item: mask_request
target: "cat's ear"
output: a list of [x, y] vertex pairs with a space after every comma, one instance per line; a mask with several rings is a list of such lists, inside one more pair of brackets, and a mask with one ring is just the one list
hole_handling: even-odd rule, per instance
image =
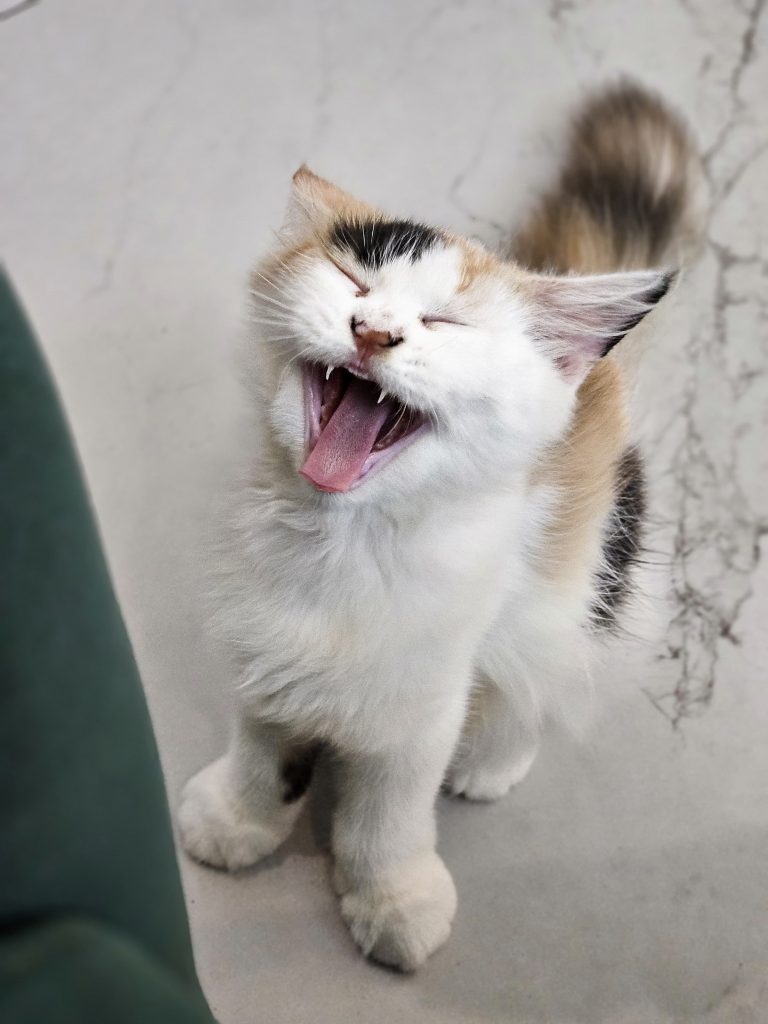
[[527, 275], [524, 288], [531, 317], [530, 329], [536, 342], [544, 349], [567, 380], [578, 386], [597, 361], [609, 353], [618, 342], [649, 313], [670, 288], [675, 276], [673, 272], [655, 270], [584, 276]]
[[309, 233], [323, 232], [333, 221], [344, 215], [370, 215], [372, 209], [335, 185], [311, 171], [306, 165], [302, 165], [293, 175], [291, 192], [284, 227], [289, 234], [305, 235]]

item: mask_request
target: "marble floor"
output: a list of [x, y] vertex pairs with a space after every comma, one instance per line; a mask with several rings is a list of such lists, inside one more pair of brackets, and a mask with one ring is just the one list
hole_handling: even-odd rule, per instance
[[461, 904], [452, 939], [417, 976], [403, 977], [372, 967], [357, 956], [330, 895], [321, 806], [265, 867], [234, 879], [182, 862], [199, 970], [221, 1024], [374, 1022], [560, 1024], [757, 1024], [768, 1020], [768, 570], [760, 555], [768, 528], [766, 275], [768, 271], [768, 21], [764, 0], [438, 0], [434, 2], [136, 0], [0, 3], [0, 78], [3, 100], [0, 183], [3, 254], [44, 342], [71, 418], [147, 690], [172, 801], [185, 777], [221, 748], [227, 731], [227, 669], [206, 638], [196, 592], [212, 507], [232, 456], [237, 393], [230, 354], [243, 326], [245, 274], [281, 219], [290, 174], [302, 161], [393, 211], [452, 226], [493, 244], [502, 241], [555, 162], [563, 113], [587, 86], [624, 71], [658, 88], [687, 113], [700, 140], [712, 194], [708, 244], [646, 350], [635, 393], [638, 431], [651, 462], [654, 531], [648, 579], [657, 624], [644, 639], [630, 639], [606, 661], [599, 681], [610, 705], [585, 744], [554, 736], [527, 782], [503, 803], [490, 807], [440, 801], [441, 849], [457, 880]]

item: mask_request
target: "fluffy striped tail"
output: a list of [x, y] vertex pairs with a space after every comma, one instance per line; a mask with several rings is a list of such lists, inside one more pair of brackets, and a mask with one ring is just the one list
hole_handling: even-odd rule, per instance
[[590, 273], [680, 265], [686, 253], [699, 240], [703, 219], [703, 179], [699, 158], [684, 121], [663, 102], [636, 84], [624, 82], [600, 92], [587, 102], [574, 119], [565, 161], [556, 186], [544, 195], [515, 240], [512, 255], [527, 268], [544, 271]]

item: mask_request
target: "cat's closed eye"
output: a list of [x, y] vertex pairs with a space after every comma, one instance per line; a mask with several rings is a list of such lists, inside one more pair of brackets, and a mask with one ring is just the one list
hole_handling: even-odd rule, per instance
[[444, 314], [438, 315], [425, 315], [420, 318], [423, 325], [429, 327], [439, 325], [450, 325], [463, 327], [468, 325], [462, 321]]
[[357, 291], [356, 297], [362, 297], [368, 294], [370, 290], [367, 286], [360, 282], [354, 275], [339, 264], [335, 260], [331, 259], [330, 261], [334, 267], [352, 283], [356, 287]]

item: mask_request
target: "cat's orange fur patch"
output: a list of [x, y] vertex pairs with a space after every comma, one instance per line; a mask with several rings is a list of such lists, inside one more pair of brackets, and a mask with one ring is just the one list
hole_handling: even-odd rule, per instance
[[608, 357], [596, 365], [579, 389], [576, 411], [567, 436], [552, 449], [535, 472], [532, 484], [554, 488], [557, 496], [545, 532], [544, 542], [537, 556], [537, 567], [552, 581], [577, 576], [589, 571], [599, 560], [603, 524], [611, 510], [615, 494], [617, 466], [629, 442], [629, 433], [624, 384], [620, 368], [612, 357]]

